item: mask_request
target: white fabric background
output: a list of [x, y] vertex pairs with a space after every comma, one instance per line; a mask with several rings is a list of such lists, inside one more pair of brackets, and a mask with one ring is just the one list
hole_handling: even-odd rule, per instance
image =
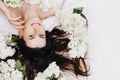
[[90, 64], [91, 64], [92, 74], [90, 78], [90, 80], [120, 80], [120, 46], [120, 4], [119, 6], [120, 0], [85, 0], [85, 13], [88, 18], [89, 24], [89, 30], [88, 28], [90, 43], [89, 54], [89, 58], [93, 59], [92, 60]]
[[[74, 6], [80, 5], [84, 7], [84, 13], [87, 17], [89, 22], [88, 35], [89, 35], [90, 45], [88, 54], [90, 65], [91, 65], [90, 68], [92, 72], [91, 71], [91, 75], [88, 80], [120, 80], [120, 75], [119, 77], [120, 71], [120, 54], [120, 33], [120, 4], [119, 6], [120, 1], [118, 0], [82, 0], [81, 4], [73, 5]], [[4, 28], [8, 24], [5, 19], [0, 14], [0, 31], [5, 31], [2, 29], [6, 29]], [[7, 29], [7, 30], [11, 32], [11, 31], [17, 34], [17, 31], [12, 28]], [[69, 9], [71, 7], [65, 7]], [[67, 13], [67, 9], [63, 9], [66, 10]], [[69, 1], [71, 0], [67, 0]], [[70, 5], [72, 5], [71, 3]], [[4, 25], [5, 23], [6, 25]]]

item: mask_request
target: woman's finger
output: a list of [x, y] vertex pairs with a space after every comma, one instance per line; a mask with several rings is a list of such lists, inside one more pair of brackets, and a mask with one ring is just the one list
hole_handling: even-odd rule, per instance
[[10, 21], [10, 23], [16, 26], [20, 26], [25, 23], [24, 22], [24, 21], [17, 22], [13, 21]]
[[8, 20], [12, 21], [16, 21], [21, 19], [20, 15], [19, 17], [8, 17]]

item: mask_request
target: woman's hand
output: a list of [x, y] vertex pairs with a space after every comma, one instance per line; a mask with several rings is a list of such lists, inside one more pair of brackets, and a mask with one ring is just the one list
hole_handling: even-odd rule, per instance
[[8, 10], [8, 11], [5, 12], [6, 17], [7, 17], [9, 22], [16, 28], [19, 29], [24, 27], [20, 27], [24, 24], [24, 22], [20, 16], [18, 16], [14, 13]]
[[[23, 34], [23, 30], [25, 26], [24, 27], [24, 22], [20, 16], [16, 16], [13, 12], [10, 12], [7, 14], [6, 15], [9, 21], [13, 26], [15, 28], [19, 31], [19, 38], [22, 38]], [[9, 13], [10, 13], [10, 14], [9, 15]]]
[[5, 14], [9, 21], [15, 28], [20, 29], [24, 27], [22, 26], [24, 23], [24, 22], [21, 17], [16, 15], [15, 13], [11, 11], [3, 4], [2, 0], [0, 0], [0, 10]]

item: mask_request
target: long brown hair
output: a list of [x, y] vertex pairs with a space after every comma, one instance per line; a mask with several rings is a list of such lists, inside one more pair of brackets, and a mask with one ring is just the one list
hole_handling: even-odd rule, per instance
[[[51, 62], [55, 61], [58, 66], [59, 66], [61, 70], [68, 70], [72, 72], [77, 76], [78, 75], [87, 76], [88, 74], [88, 72], [84, 58], [81, 57], [77, 58], [71, 58], [71, 59], [63, 55], [70, 50], [68, 47], [67, 47], [70, 40], [67, 37], [67, 33], [62, 30], [58, 28], [54, 28], [51, 32], [46, 31], [46, 42], [47, 42], [45, 47], [43, 48], [30, 48], [27, 46], [26, 45], [24, 40], [22, 39], [21, 38], [18, 42], [18, 45], [20, 49], [20, 53], [22, 54], [22, 58], [21, 56], [20, 58], [22, 62], [22, 63], [26, 65], [26, 69], [28, 80], [33, 80], [37, 73], [38, 72], [43, 72], [48, 66]], [[62, 54], [58, 54], [60, 53], [62, 52]]]

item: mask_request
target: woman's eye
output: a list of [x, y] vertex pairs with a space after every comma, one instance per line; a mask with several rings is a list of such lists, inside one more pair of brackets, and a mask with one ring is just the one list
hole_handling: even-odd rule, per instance
[[33, 39], [33, 35], [29, 35], [29, 39]]
[[44, 34], [40, 34], [39, 37], [44, 39], [45, 37], [45, 35]]
[[34, 37], [31, 35], [29, 35], [29, 37]]

